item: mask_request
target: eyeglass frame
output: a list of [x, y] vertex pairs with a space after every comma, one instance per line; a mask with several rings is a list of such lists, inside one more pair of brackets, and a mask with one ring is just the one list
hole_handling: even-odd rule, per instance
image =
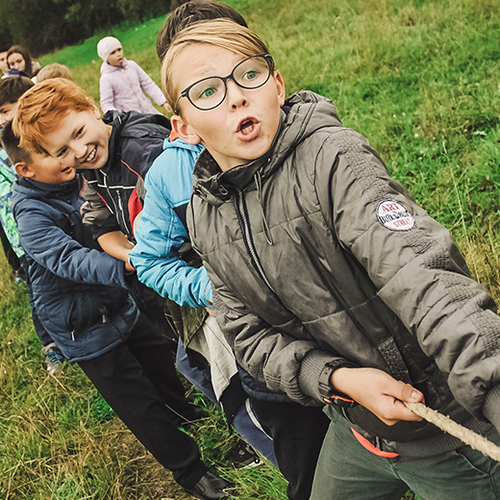
[[[238, 87], [248, 90], [251, 90], [259, 88], [265, 85], [268, 81], [275, 68], [272, 56], [268, 53], [264, 53], [245, 58], [237, 64], [229, 75], [225, 77], [215, 76], [206, 77], [195, 82], [183, 90], [180, 94], [174, 106], [174, 113], [179, 115], [178, 103], [182, 97], [186, 97], [195, 108], [201, 111], [209, 111], [215, 109], [223, 103], [227, 95], [227, 80], [233, 80]], [[193, 87], [206, 80], [214, 79], [215, 78], [222, 80], [224, 87], [224, 95], [221, 101], [216, 105], [209, 108], [201, 108], [194, 103], [189, 96], [189, 92]], [[265, 81], [257, 86], [253, 87], [246, 87], [237, 82], [234, 76], [234, 72], [240, 65], [253, 58], [263, 58], [268, 65], [269, 73]]]

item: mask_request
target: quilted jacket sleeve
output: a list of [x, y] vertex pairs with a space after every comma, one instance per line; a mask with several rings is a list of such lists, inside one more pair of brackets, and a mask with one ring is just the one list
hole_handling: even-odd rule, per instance
[[[212, 302], [212, 292], [209, 279], [204, 267], [196, 268], [189, 266], [181, 257], [180, 250], [189, 240], [186, 230], [174, 210], [174, 201], [169, 194], [172, 190], [178, 196], [188, 201], [192, 190], [192, 176], [184, 180], [180, 171], [185, 161], [194, 164], [194, 158], [190, 158], [192, 152], [182, 149], [173, 148], [165, 150], [148, 172], [145, 183], [146, 195], [140, 223], [135, 234], [137, 244], [130, 253], [130, 259], [137, 272], [139, 279], [162, 296], [167, 296], [178, 304], [193, 307], [205, 307]], [[170, 174], [169, 165], [175, 165], [175, 176]]]
[[[447, 230], [433, 219], [413, 201], [402, 186], [390, 177], [381, 159], [364, 138], [352, 131], [345, 130], [332, 141], [326, 140], [318, 158], [316, 183], [324, 214], [333, 226], [342, 246], [356, 258], [366, 270], [379, 291], [380, 297], [416, 337], [425, 353], [435, 360], [440, 369], [449, 375], [449, 384], [457, 400], [473, 414], [480, 416], [488, 391], [496, 404], [496, 415], [500, 415], [497, 394], [500, 381], [500, 322], [494, 302], [483, 287], [470, 277], [465, 263]], [[332, 173], [332, 157], [336, 158]], [[489, 417], [493, 411], [482, 413]]]
[[33, 200], [30, 204], [21, 202], [16, 208], [16, 218], [19, 230], [20, 240], [26, 252], [31, 258], [54, 274], [62, 278], [79, 283], [113, 286], [127, 288], [124, 271], [124, 263], [100, 251], [84, 247], [60, 228], [57, 219], [63, 216], [54, 210], [47, 210], [47, 206], [41, 201]]
[[112, 77], [110, 73], [101, 75], [99, 84], [100, 90], [100, 103], [103, 114], [105, 114], [107, 111], [116, 109], [114, 91], [112, 83]]
[[133, 61], [128, 61], [129, 64], [133, 65], [138, 76], [141, 88], [148, 95], [155, 101], [157, 105], [161, 106], [166, 103], [166, 98], [161, 90], [158, 86], [152, 79], [138, 64]]

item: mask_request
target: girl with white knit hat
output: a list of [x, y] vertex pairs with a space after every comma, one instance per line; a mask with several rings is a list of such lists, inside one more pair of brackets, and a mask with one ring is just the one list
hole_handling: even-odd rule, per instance
[[100, 90], [100, 100], [101, 108], [104, 113], [112, 109], [120, 111], [137, 111], [143, 113], [160, 113], [145, 95], [149, 95], [159, 106], [166, 106], [166, 100], [161, 90], [144, 70], [135, 62], [125, 58], [121, 42], [115, 37], [107, 36], [99, 41], [97, 45], [97, 51], [100, 58], [104, 61], [101, 67]]

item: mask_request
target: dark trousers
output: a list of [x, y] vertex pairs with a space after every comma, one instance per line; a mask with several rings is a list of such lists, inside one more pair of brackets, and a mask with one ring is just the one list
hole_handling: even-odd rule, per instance
[[200, 458], [199, 450], [194, 440], [176, 427], [183, 421], [197, 418], [196, 408], [188, 402], [184, 395], [184, 389], [175, 369], [171, 352], [171, 346], [166, 338], [153, 331], [148, 320], [142, 315], [125, 343], [105, 354], [90, 360], [78, 362], [82, 369], [106, 401], [125, 424], [162, 465], [172, 471], [175, 480], [182, 486], [191, 487], [205, 474], [207, 468]]
[[276, 403], [249, 398], [263, 428], [273, 439], [274, 450], [280, 470], [289, 483], [287, 490], [289, 500], [308, 500], [310, 496], [315, 469], [320, 450], [330, 421], [323, 412], [321, 407], [306, 407], [296, 403]]

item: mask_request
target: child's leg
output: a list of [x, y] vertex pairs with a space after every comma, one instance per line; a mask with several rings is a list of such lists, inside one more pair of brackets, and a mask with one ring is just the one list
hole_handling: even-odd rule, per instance
[[[454, 451], [430, 458], [415, 460], [395, 464], [395, 470], [421, 500], [440, 500], [444, 499], [463, 500], [500, 500], [500, 464], [494, 460], [473, 449], [467, 445]], [[486, 438], [500, 446], [500, 437], [495, 429], [491, 429]]]
[[246, 442], [261, 454], [265, 458], [278, 467], [278, 463], [274, 451], [273, 439], [264, 431], [251, 404], [250, 399], [246, 399], [245, 403], [239, 408], [233, 420], [232, 424], [234, 428]]
[[[142, 363], [136, 356], [137, 352], [132, 352], [143, 339], [148, 337], [148, 332], [144, 332], [145, 322], [140, 321], [133, 330], [129, 341], [96, 358], [78, 363], [97, 389], [119, 417], [161, 464], [173, 472], [174, 479], [184, 487], [192, 488], [206, 472], [207, 468], [201, 460], [197, 445], [189, 436], [177, 428], [178, 418], [165, 405], [164, 399], [151, 380], [151, 373], [147, 373], [145, 369], [146, 360]], [[163, 358], [163, 364], [171, 364], [171, 360]], [[155, 345], [151, 341], [151, 346], [155, 351]], [[160, 352], [159, 357], [164, 355]]]
[[322, 411], [321, 407], [306, 407], [296, 403], [277, 403], [258, 400], [250, 398], [254, 409], [264, 430], [273, 438], [274, 450], [280, 470], [289, 483], [287, 491], [289, 500], [301, 500], [309, 498], [316, 464], [323, 440], [329, 424], [329, 419]]
[[139, 363], [152, 384], [156, 389], [161, 399], [178, 417], [173, 420], [179, 425], [186, 421], [192, 421], [205, 416], [205, 412], [186, 398], [184, 387], [179, 377], [175, 367], [170, 341], [151, 327], [151, 322], [142, 314], [126, 344], [129, 350]]
[[[378, 457], [361, 446], [353, 435], [348, 422], [332, 410], [332, 420], [322, 446], [317, 465], [310, 500], [400, 500], [409, 488], [393, 471], [393, 459]], [[445, 500], [446, 496], [440, 499]]]
[[178, 370], [190, 383], [211, 400], [214, 404], [218, 405], [211, 381], [209, 369], [204, 370], [196, 367], [192, 367], [181, 339], [179, 338], [176, 359], [176, 365]]

